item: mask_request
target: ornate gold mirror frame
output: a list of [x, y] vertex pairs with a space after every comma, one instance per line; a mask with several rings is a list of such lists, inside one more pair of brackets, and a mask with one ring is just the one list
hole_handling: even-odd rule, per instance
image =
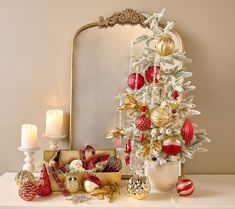
[[[79, 29], [78, 29], [73, 38], [72, 44], [71, 69], [71, 88], [70, 97], [71, 95], [70, 104], [70, 119], [69, 140], [69, 149], [73, 149], [73, 126], [74, 116], [73, 112], [74, 104], [74, 97], [75, 91], [74, 93], [75, 79], [75, 64], [77, 55], [75, 50], [78, 37], [82, 32], [90, 28], [92, 28], [97, 27], [101, 29], [113, 27], [116, 25], [139, 25], [143, 27], [143, 28], [147, 28], [148, 26], [149, 25], [145, 24], [146, 17], [141, 13], [131, 9], [127, 9], [119, 12], [115, 12], [112, 16], [106, 18], [102, 16], [101, 16], [97, 22], [94, 22], [83, 26]], [[172, 33], [176, 36], [179, 41], [180, 48], [183, 50], [183, 46], [181, 38], [177, 32], [173, 30], [172, 29]]]

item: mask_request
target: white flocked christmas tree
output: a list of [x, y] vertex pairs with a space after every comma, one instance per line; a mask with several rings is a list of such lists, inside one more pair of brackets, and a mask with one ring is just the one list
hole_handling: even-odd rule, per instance
[[[133, 50], [135, 45], [141, 44], [145, 46], [138, 56], [130, 56], [130, 74], [127, 80], [128, 87], [125, 92], [119, 95], [120, 103], [118, 110], [121, 116], [119, 120], [123, 121], [122, 115], [125, 115], [126, 123], [120, 122], [119, 127], [108, 134], [107, 138], [122, 138], [125, 142], [126, 164], [132, 159], [131, 155], [143, 162], [146, 158], [155, 160], [160, 164], [173, 161], [178, 161], [185, 162], [185, 158], [192, 158], [195, 151], [206, 151], [206, 149], [201, 147], [202, 143], [211, 141], [206, 136], [206, 131], [200, 128], [189, 119], [201, 113], [195, 109], [195, 104], [193, 104], [193, 95], [189, 94], [195, 88], [188, 79], [192, 76], [191, 72], [187, 71], [185, 64], [192, 61], [186, 57], [185, 51], [177, 49], [175, 42], [172, 36], [172, 30], [175, 25], [175, 21], [168, 21], [163, 27], [160, 23], [166, 9], [163, 9], [160, 13], [156, 13], [152, 16], [145, 14], [146, 19], [145, 23], [149, 25], [150, 33], [136, 38], [131, 45]], [[142, 169], [141, 164], [134, 169]]]

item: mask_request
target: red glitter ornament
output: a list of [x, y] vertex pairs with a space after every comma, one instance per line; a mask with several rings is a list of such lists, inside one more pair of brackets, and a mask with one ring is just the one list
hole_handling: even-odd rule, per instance
[[173, 155], [177, 155], [181, 150], [181, 142], [179, 140], [172, 136], [171, 136], [167, 138], [163, 141], [162, 146], [163, 151], [168, 155], [172, 156]]
[[52, 194], [51, 186], [48, 173], [47, 174], [47, 169], [45, 163], [43, 163], [42, 169], [39, 181], [37, 185], [37, 194], [40, 196], [47, 196]]
[[124, 151], [126, 154], [130, 154], [132, 150], [131, 141], [129, 138], [128, 140], [125, 147]]
[[137, 117], [135, 121], [136, 128], [140, 130], [141, 131], [145, 131], [149, 129], [151, 125], [151, 121], [150, 118], [145, 116], [146, 115], [142, 115], [138, 117]]
[[154, 71], [155, 73], [155, 81], [154, 83], [158, 83], [159, 82], [157, 78], [157, 75], [160, 71], [160, 66], [149, 66], [145, 71], [145, 77], [147, 81], [147, 82], [152, 83], [153, 83], [153, 82], [154, 78]]
[[178, 180], [178, 181], [176, 185], [177, 192], [179, 196], [187, 196], [191, 195], [194, 191], [194, 186], [192, 181], [188, 179], [182, 179]]
[[171, 95], [174, 100], [176, 100], [179, 96], [179, 95], [178, 91], [173, 91]]
[[[131, 88], [132, 90], [136, 89], [138, 90], [143, 87], [145, 82], [144, 79], [143, 75], [139, 73], [134, 73], [130, 74], [127, 80], [127, 83], [130, 89]], [[136, 81], [136, 76], [137, 78], [137, 84]]]
[[37, 191], [37, 187], [35, 183], [35, 182], [29, 180], [23, 183], [22, 184], [19, 189], [19, 192], [18, 193], [21, 198], [26, 201], [30, 201], [34, 199], [36, 197]]
[[181, 129], [181, 133], [182, 137], [185, 141], [185, 145], [189, 145], [191, 142], [193, 138], [194, 133], [194, 129], [192, 123], [190, 119], [186, 119]]
[[125, 157], [125, 162], [127, 166], [130, 164], [130, 157], [131, 156], [127, 155]]

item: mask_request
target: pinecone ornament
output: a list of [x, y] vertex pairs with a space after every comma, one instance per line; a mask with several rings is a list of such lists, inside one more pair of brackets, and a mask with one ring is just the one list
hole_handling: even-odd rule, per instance
[[19, 192], [18, 193], [21, 198], [26, 201], [30, 201], [34, 199], [36, 197], [37, 191], [37, 187], [35, 183], [35, 182], [29, 180], [23, 183], [22, 184], [19, 189]]
[[122, 167], [122, 163], [121, 159], [118, 158], [114, 156], [110, 156], [108, 160], [106, 166], [104, 170], [106, 172], [116, 172], [120, 171]]

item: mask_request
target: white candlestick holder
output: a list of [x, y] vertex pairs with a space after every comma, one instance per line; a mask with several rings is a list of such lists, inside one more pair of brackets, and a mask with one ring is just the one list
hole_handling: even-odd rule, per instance
[[65, 138], [66, 136], [67, 135], [57, 136], [48, 136], [45, 134], [42, 135], [42, 136], [49, 141], [50, 146], [50, 150], [58, 150], [58, 144], [60, 140]]
[[33, 172], [35, 167], [34, 164], [34, 153], [35, 151], [40, 149], [40, 147], [30, 148], [26, 148], [18, 147], [18, 150], [24, 152], [25, 157], [24, 160], [24, 164], [22, 169], [25, 170], [30, 171], [28, 172]]

